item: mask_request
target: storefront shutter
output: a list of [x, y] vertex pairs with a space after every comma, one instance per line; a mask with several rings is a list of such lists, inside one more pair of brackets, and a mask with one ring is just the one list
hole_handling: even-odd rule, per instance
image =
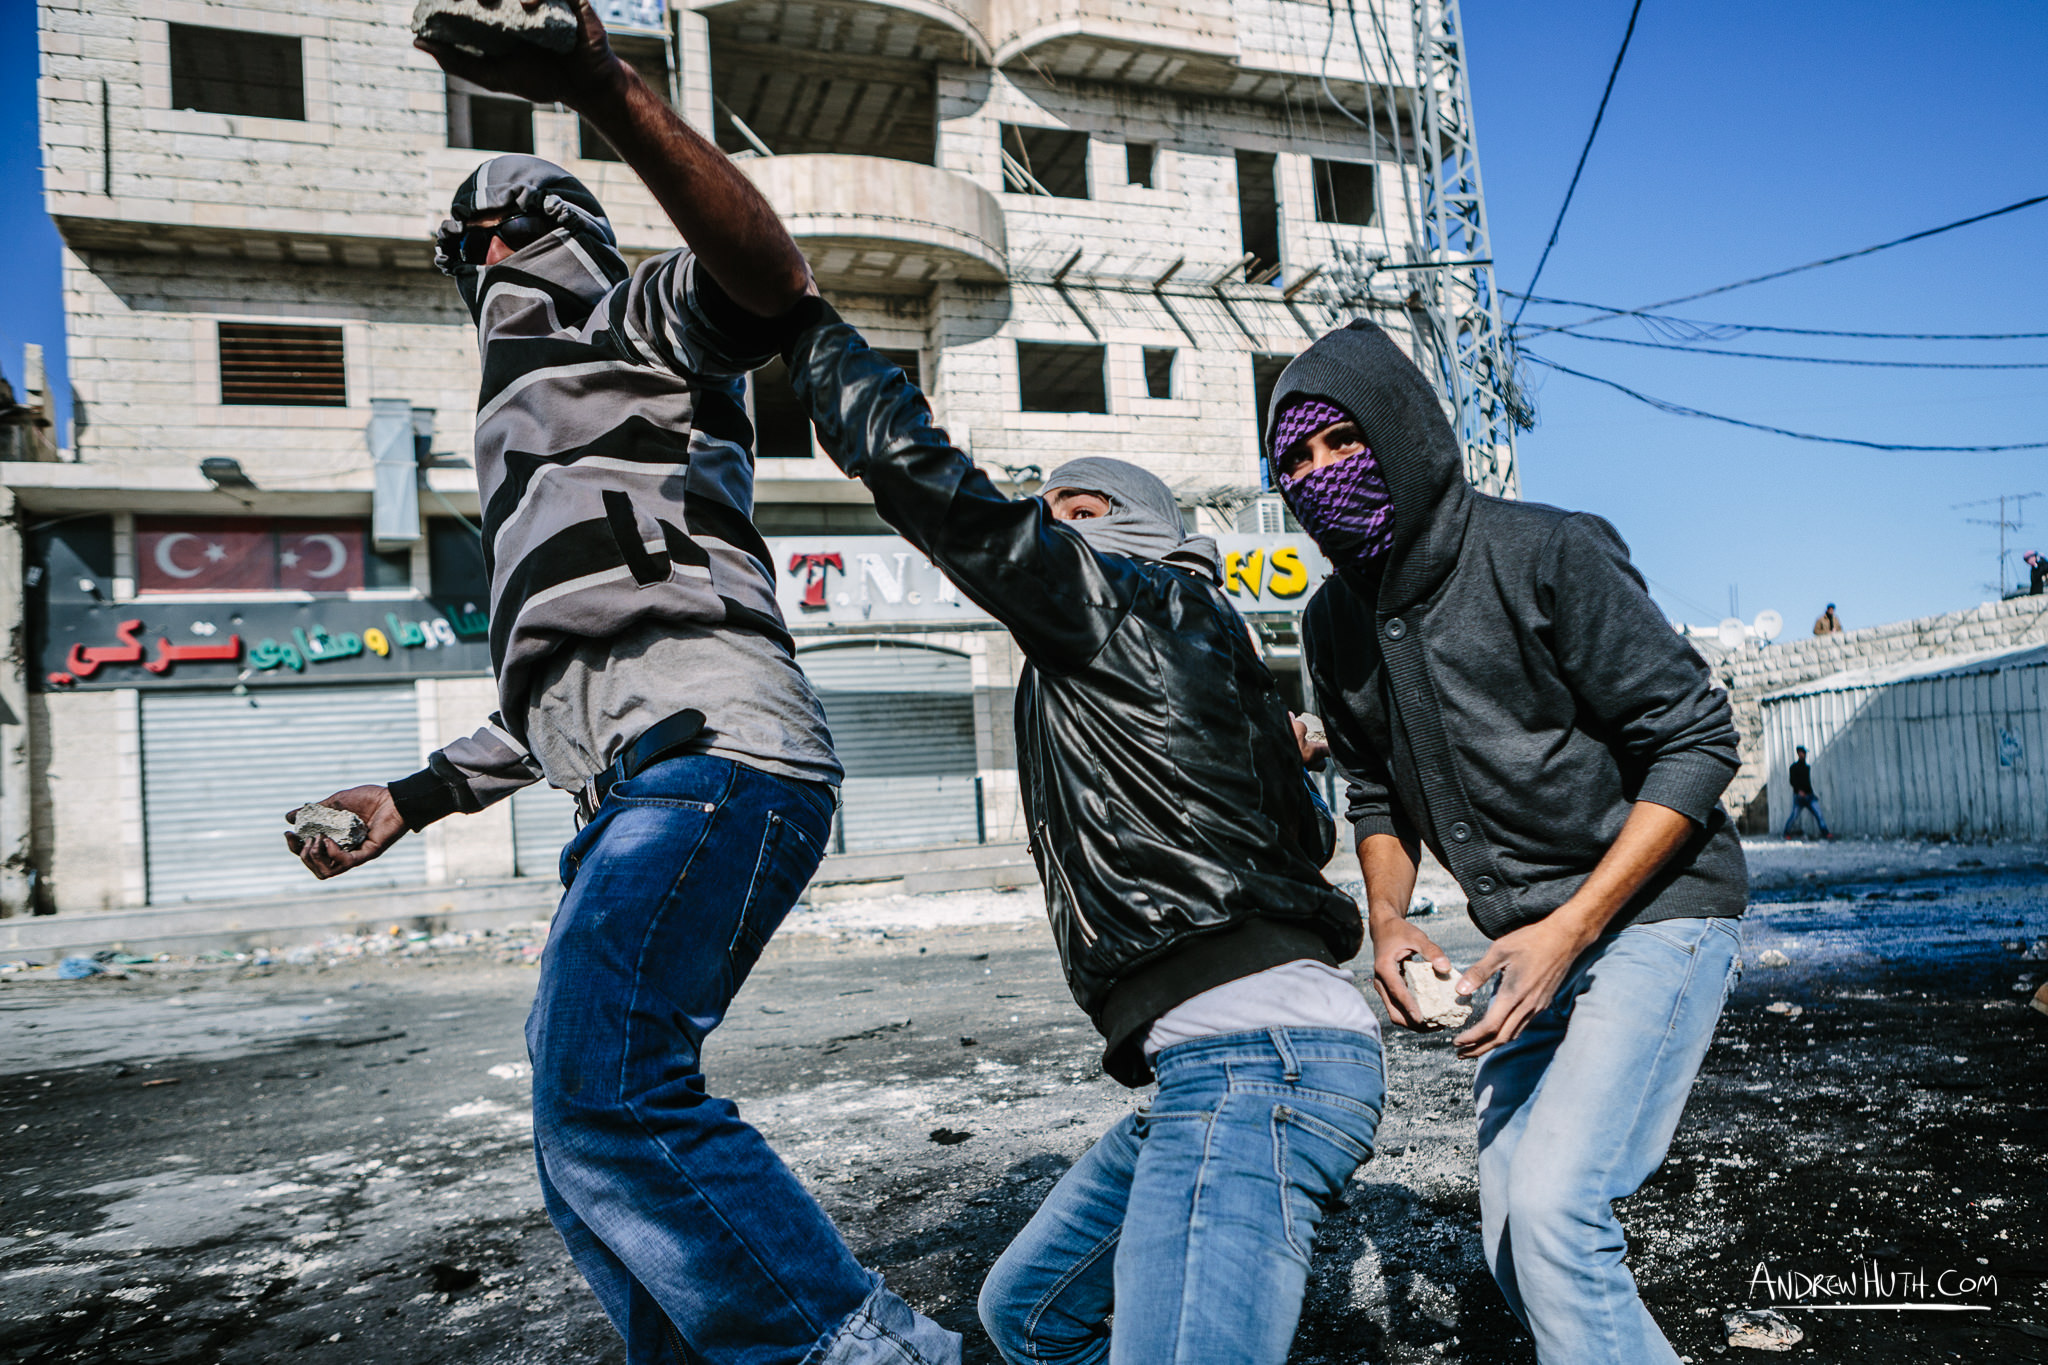
[[981, 837], [971, 662], [965, 655], [917, 646], [873, 643], [803, 650], [798, 659], [819, 693], [846, 778], [835, 846], [845, 852], [977, 842]]
[[574, 799], [567, 793], [541, 782], [521, 789], [511, 797], [514, 842], [515, 876], [559, 880], [559, 859], [563, 848], [576, 832]]
[[237, 696], [224, 692], [154, 692], [141, 697], [141, 739], [148, 901], [152, 904], [415, 884], [425, 881], [423, 840], [403, 838], [381, 857], [336, 879], [320, 883], [289, 853], [282, 839], [285, 812], [351, 786], [387, 782], [419, 769], [422, 760], [414, 687], [280, 687]]

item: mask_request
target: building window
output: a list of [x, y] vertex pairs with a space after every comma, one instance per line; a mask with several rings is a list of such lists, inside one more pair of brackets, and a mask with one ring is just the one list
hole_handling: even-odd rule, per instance
[[341, 327], [224, 323], [218, 325], [219, 362], [222, 404], [236, 405], [346, 406], [343, 331]]
[[379, 553], [373, 550], [367, 521], [336, 519], [270, 519], [246, 517], [157, 517], [137, 515], [134, 530], [136, 584], [138, 593], [289, 591], [327, 593], [366, 589], [403, 589], [411, 585], [410, 554], [406, 551]]
[[1172, 348], [1145, 348], [1143, 352], [1144, 371], [1147, 394], [1151, 399], [1168, 399], [1172, 397], [1173, 376], [1176, 351]]
[[1087, 170], [1088, 135], [1078, 131], [1004, 124], [1000, 126], [1005, 191], [1081, 199], [1089, 198]]
[[[610, 46], [621, 59], [634, 68], [665, 103], [673, 104], [665, 45], [658, 39], [632, 38], [614, 35], [610, 39]], [[623, 160], [592, 124], [579, 117], [579, 156], [585, 159], [617, 162]]]
[[457, 598], [481, 604], [489, 600], [489, 581], [480, 536], [469, 524], [446, 517], [428, 519], [427, 525], [430, 595], [439, 598]]
[[1375, 206], [1374, 168], [1367, 164], [1312, 159], [1317, 222], [1363, 226], [1372, 225]]
[[1127, 143], [1126, 151], [1127, 184], [1135, 186], [1152, 188], [1157, 145], [1148, 143]]
[[935, 162], [937, 131], [937, 84], [929, 64], [847, 53], [811, 54], [744, 40], [744, 30], [731, 28], [717, 16], [733, 6], [704, 10], [711, 25], [710, 56], [714, 137], [720, 147], [734, 156], [824, 153], [865, 155], [929, 165]]
[[1280, 267], [1280, 227], [1275, 168], [1276, 154], [1239, 150], [1236, 156], [1242, 246], [1245, 254], [1253, 258], [1245, 265], [1244, 278], [1253, 282], [1260, 282], [1277, 274]]
[[1019, 341], [1017, 345], [1021, 406], [1025, 411], [1108, 413], [1105, 377], [1105, 348], [1100, 345], [1051, 344]]
[[1263, 433], [1271, 400], [1281, 374], [1294, 357], [1290, 355], [1254, 354], [1251, 358], [1254, 393], [1255, 420]]
[[534, 152], [532, 105], [524, 100], [499, 96], [454, 76], [446, 77], [447, 140], [450, 147], [529, 154]]
[[305, 109], [301, 40], [297, 37], [169, 23], [172, 107], [231, 115], [244, 115], [304, 121]]

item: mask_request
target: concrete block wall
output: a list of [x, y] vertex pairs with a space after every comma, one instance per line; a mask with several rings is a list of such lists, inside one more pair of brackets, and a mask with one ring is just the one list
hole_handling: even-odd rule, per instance
[[1765, 695], [1843, 671], [2048, 642], [2048, 597], [2026, 597], [1982, 604], [1970, 609], [1820, 637], [1800, 637], [1760, 647], [1752, 644], [1731, 653], [1705, 637], [1691, 641], [1730, 694], [1740, 738], [1743, 766], [1723, 800], [1747, 829], [1762, 833], [1771, 818], [1760, 799], [1769, 775], [1764, 769], [1761, 700]]

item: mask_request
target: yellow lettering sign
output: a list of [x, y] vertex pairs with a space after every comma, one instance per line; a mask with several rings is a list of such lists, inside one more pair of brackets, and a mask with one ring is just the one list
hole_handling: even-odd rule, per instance
[[1256, 599], [1263, 586], [1263, 575], [1265, 564], [1265, 550], [1255, 549], [1248, 552], [1231, 552], [1226, 555], [1225, 564], [1224, 584], [1227, 592], [1243, 591]]
[[1308, 573], [1297, 548], [1292, 546], [1282, 546], [1273, 551], [1271, 561], [1275, 574], [1268, 587], [1274, 597], [1291, 598], [1300, 595], [1308, 586]]

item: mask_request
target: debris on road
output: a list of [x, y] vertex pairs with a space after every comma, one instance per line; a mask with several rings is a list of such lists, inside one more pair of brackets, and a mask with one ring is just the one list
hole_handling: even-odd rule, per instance
[[1780, 1000], [1766, 1006], [1766, 1012], [1783, 1015], [1790, 1019], [1797, 1019], [1803, 1012], [1803, 1006]]
[[1757, 955], [1756, 961], [1759, 966], [1775, 968], [1782, 968], [1791, 966], [1791, 960], [1785, 953], [1776, 949], [1766, 949]]
[[1727, 1342], [1728, 1346], [1775, 1352], [1789, 1351], [1803, 1339], [1804, 1333], [1775, 1310], [1763, 1309], [1726, 1314], [1722, 1321], [1728, 1333]]

